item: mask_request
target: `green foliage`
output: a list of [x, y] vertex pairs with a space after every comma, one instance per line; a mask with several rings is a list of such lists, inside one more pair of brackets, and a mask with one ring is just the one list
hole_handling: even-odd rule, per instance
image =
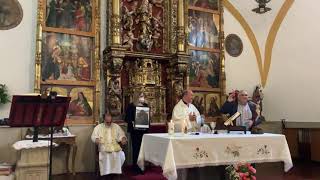
[[9, 102], [10, 102], [9, 98], [8, 89], [7, 91], [7, 86], [4, 84], [0, 84], [0, 104], [5, 104]]

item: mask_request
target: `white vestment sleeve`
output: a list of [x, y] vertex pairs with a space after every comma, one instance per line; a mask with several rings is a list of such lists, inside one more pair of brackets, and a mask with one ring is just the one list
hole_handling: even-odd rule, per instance
[[94, 129], [92, 134], [91, 137], [92, 142], [96, 143], [95, 142], [96, 138], [99, 138], [100, 137], [98, 131], [98, 130], [100, 126], [101, 125], [97, 125]]
[[172, 119], [174, 122], [175, 123], [180, 123], [184, 120], [187, 120], [188, 116], [185, 115], [187, 115], [185, 111], [181, 108], [179, 106], [175, 106], [173, 110]]

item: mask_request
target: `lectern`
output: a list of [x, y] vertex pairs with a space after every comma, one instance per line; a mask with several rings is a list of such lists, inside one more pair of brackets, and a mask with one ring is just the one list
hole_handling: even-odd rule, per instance
[[50, 96], [32, 95], [15, 95], [13, 96], [11, 108], [9, 118], [9, 126], [14, 127], [34, 127], [34, 131], [33, 142], [38, 142], [38, 127], [51, 127], [50, 146], [50, 150], [49, 173], [49, 179], [51, 179], [52, 169], [52, 149], [53, 131], [53, 127], [58, 126], [63, 126], [66, 116], [68, 110], [69, 104], [71, 98], [67, 97], [57, 96], [55, 92], [50, 92]]

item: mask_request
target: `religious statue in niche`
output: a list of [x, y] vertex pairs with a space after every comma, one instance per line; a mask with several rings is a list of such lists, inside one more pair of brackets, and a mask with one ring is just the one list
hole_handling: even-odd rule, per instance
[[154, 49], [162, 48], [162, 44], [161, 42], [163, 34], [163, 7], [163, 0], [127, 0], [122, 2], [122, 31], [123, 45], [128, 47], [131, 52], [135, 50], [139, 51], [150, 52]]
[[20, 24], [21, 20], [22, 22], [23, 12], [21, 6], [17, 0], [0, 0], [0, 30], [6, 30], [11, 29], [15, 27]]

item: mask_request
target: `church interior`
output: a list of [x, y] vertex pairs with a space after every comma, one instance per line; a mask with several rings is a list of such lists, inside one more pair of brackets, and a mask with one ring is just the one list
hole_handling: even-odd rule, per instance
[[[320, 40], [320, 26], [316, 23], [320, 13], [317, 8], [320, 2], [313, 0], [308, 1], [290, 0], [27, 0], [0, 0], [0, 180], [48, 180], [126, 179], [135, 180], [196, 179], [236, 180], [240, 179], [277, 180], [320, 180], [320, 123], [317, 117], [320, 101], [317, 97], [319, 80], [317, 46], [313, 48], [311, 40]], [[121, 163], [116, 173], [112, 173], [112, 165]], [[117, 161], [108, 159], [111, 154], [118, 157]], [[103, 158], [107, 158], [106, 165]]]

